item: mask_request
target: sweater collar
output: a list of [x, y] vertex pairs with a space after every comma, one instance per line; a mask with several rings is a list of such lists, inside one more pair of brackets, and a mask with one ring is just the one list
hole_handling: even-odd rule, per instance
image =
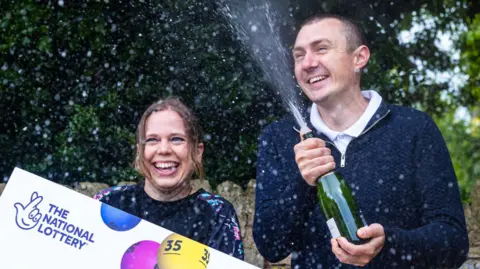
[[[359, 135], [361, 135], [367, 132], [372, 128], [380, 121], [384, 120], [388, 115], [390, 112], [390, 110], [387, 103], [386, 102], [382, 100], [378, 108], [365, 127], [363, 132]], [[327, 141], [331, 142], [329, 138], [325, 135], [320, 132], [311, 124], [310, 120], [307, 120], [307, 125], [313, 132], [315, 136]], [[304, 119], [309, 119], [309, 117], [311, 110], [311, 105], [304, 114]]]

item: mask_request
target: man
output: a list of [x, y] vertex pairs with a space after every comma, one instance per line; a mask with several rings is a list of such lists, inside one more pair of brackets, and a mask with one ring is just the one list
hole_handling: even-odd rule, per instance
[[[292, 268], [353, 268], [360, 265], [369, 268], [457, 268], [465, 261], [468, 250], [468, 236], [456, 178], [446, 145], [436, 125], [427, 114], [413, 109], [386, 104], [376, 91], [360, 91], [361, 70], [367, 65], [370, 53], [359, 27], [348, 19], [339, 16], [323, 15], [307, 19], [298, 33], [293, 51], [296, 80], [312, 104], [309, 114], [305, 116], [309, 126], [319, 138], [302, 139], [294, 129], [299, 127], [291, 116], [268, 125], [260, 137], [257, 174], [256, 204], [254, 226], [254, 239], [261, 254], [269, 261], [276, 262], [292, 254]], [[360, 238], [370, 238], [369, 242], [362, 245], [353, 245], [342, 237], [332, 239], [315, 195], [317, 178], [334, 169], [344, 176], [354, 194], [357, 203], [370, 226], [359, 229], [357, 233]]]

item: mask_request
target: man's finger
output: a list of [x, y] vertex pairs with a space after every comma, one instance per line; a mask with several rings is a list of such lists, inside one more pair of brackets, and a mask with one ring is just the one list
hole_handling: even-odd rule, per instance
[[368, 238], [384, 236], [385, 235], [383, 227], [379, 224], [375, 223], [370, 225], [369, 226], [360, 228], [357, 232], [357, 235], [361, 238], [365, 239]]
[[340, 246], [337, 238], [333, 238], [331, 239], [332, 251], [340, 262], [345, 263], [349, 263], [349, 259], [350, 255], [344, 250]]
[[325, 147], [325, 143], [322, 139], [318, 138], [311, 138], [304, 140], [297, 144], [298, 145], [302, 144], [301, 145], [301, 146], [306, 148], [307, 149], [322, 147]]
[[356, 245], [351, 243], [347, 240], [344, 238], [342, 238], [338, 240], [338, 244], [339, 243], [341, 248], [347, 252], [349, 254], [355, 256], [365, 256], [372, 257], [376, 255], [376, 251], [379, 247], [379, 245], [380, 245], [378, 241], [371, 240], [370, 242], [360, 245]]

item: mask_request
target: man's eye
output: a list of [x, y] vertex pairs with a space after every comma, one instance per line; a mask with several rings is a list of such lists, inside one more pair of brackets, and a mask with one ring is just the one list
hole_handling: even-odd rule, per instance
[[296, 60], [300, 60], [305, 56], [302, 54], [296, 54], [295, 56], [294, 54], [294, 59]]
[[328, 49], [325, 47], [320, 47], [316, 50], [319, 51], [324, 51]]

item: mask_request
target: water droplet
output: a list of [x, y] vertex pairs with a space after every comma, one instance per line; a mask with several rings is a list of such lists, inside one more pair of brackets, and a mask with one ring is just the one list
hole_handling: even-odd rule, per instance
[[251, 26], [251, 31], [254, 32], [256, 32], [258, 30], [258, 26], [254, 25]]

